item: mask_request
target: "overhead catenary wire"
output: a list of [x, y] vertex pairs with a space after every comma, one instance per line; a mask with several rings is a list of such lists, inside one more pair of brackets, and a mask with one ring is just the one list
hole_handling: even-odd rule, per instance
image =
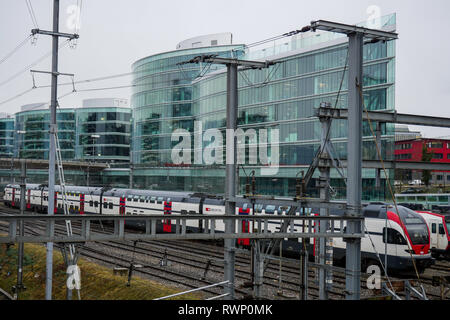
[[35, 28], [39, 28], [35, 14], [31, 3], [31, 0], [25, 0], [30, 17]]
[[276, 62], [276, 67], [273, 67], [272, 70], [270, 70], [268, 75], [265, 80], [261, 83], [257, 85], [251, 82], [247, 75], [245, 71], [249, 70], [242, 70], [239, 73], [249, 86], [256, 88], [261, 88], [265, 86], [271, 81], [272, 77], [272, 75], [275, 75], [280, 66], [282, 62], [283, 61], [278, 61], [280, 62]]
[[[2, 82], [0, 82], [0, 87], [10, 82], [22, 74], [28, 71], [33, 67], [48, 57], [51, 56], [52, 52], [52, 50], [51, 50], [45, 54], [35, 61], [20, 71], [16, 73], [12, 76]], [[58, 50], [62, 48], [67, 45], [70, 41], [70, 38], [59, 45]]]
[[246, 48], [250, 48], [256, 46], [257, 46], [270, 42], [278, 40], [295, 35], [299, 33], [302, 33], [310, 31], [310, 27], [305, 27], [300, 30], [295, 30], [276, 36], [271, 37], [263, 40], [257, 41], [248, 45], [246, 45]]
[[0, 60], [0, 64], [2, 64], [4, 62], [20, 49], [20, 48], [24, 46], [32, 36], [31, 34], [28, 36], [22, 41], [10, 52]]
[[78, 16], [78, 20], [76, 25], [75, 32], [76, 33], [78, 34], [80, 29], [81, 18], [82, 8], [83, 0], [77, 0]]

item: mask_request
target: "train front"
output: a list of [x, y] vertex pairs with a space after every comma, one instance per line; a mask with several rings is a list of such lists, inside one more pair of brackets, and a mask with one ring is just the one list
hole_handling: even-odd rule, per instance
[[[403, 260], [410, 268], [417, 268], [418, 272], [422, 272], [426, 268], [434, 263], [435, 260], [431, 257], [430, 244], [430, 234], [426, 222], [422, 216], [412, 210], [402, 206], [398, 206], [398, 211], [397, 216], [407, 238], [409, 249], [405, 250], [407, 254]], [[396, 211], [393, 207], [389, 211]]]

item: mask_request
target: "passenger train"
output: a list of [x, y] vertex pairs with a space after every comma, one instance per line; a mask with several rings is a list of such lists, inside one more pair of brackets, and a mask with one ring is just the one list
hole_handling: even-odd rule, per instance
[[[379, 203], [365, 206], [363, 210], [365, 221], [366, 236], [361, 239], [361, 253], [362, 265], [379, 264], [378, 254], [384, 264], [386, 254], [388, 270], [402, 272], [413, 268], [411, 257], [415, 259], [416, 265], [420, 272], [434, 262], [430, 252], [430, 233], [424, 218], [419, 214], [405, 207], [399, 206], [397, 213], [393, 206]], [[69, 213], [74, 214], [129, 215], [149, 214], [174, 215], [197, 214], [225, 214], [225, 202], [222, 197], [207, 195], [199, 193], [109, 188], [76, 186], [67, 186], [66, 190]], [[49, 200], [47, 185], [26, 184], [26, 209], [38, 212], [46, 212]], [[286, 215], [290, 208], [256, 203], [254, 213], [250, 201], [244, 198], [236, 204], [236, 214], [244, 215], [261, 214]], [[4, 202], [7, 206], [20, 207], [20, 185], [6, 185], [4, 195]], [[338, 263], [344, 263], [346, 244], [342, 238], [333, 238], [333, 259]], [[283, 242], [283, 250], [298, 254], [302, 241], [289, 239]], [[63, 205], [60, 186], [55, 185], [54, 213], [63, 213]], [[164, 219], [162, 224], [157, 227], [157, 232], [172, 232], [172, 227], [170, 219]], [[268, 223], [270, 232], [277, 232], [280, 228], [280, 220], [273, 220]], [[190, 220], [187, 225], [188, 230], [202, 229], [201, 222]], [[243, 232], [251, 232], [251, 223], [243, 220]], [[296, 232], [302, 232], [303, 225], [295, 223], [291, 228]], [[216, 225], [216, 232], [224, 231], [224, 223], [219, 221]], [[308, 248], [310, 254], [314, 252], [315, 242], [313, 237]], [[309, 208], [306, 212], [312, 215], [318, 214], [319, 208]], [[238, 244], [249, 245], [249, 239], [237, 239]], [[344, 210], [334, 210], [329, 214], [336, 215], [344, 215]], [[126, 221], [127, 227], [143, 227], [143, 223], [131, 226]], [[338, 222], [335, 223], [335, 230], [339, 230]], [[313, 226], [314, 230], [318, 230], [318, 224]]]
[[450, 236], [449, 232], [450, 226], [450, 214], [441, 214], [424, 211], [416, 211], [424, 218], [427, 224], [430, 231], [430, 248], [433, 257], [438, 258], [450, 259]]

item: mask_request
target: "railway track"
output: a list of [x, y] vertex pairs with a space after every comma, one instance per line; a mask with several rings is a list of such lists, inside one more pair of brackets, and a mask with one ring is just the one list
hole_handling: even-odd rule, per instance
[[[128, 268], [134, 251], [134, 258], [135, 264], [143, 265], [144, 269], [134, 269], [133, 272], [156, 278], [165, 282], [170, 283], [190, 289], [223, 281], [223, 247], [200, 241], [166, 241], [162, 242], [154, 241], [139, 241], [136, 247], [130, 242], [109, 241], [111, 242], [96, 242], [82, 248], [81, 253], [84, 256], [110, 266], [116, 266]], [[292, 298], [298, 298], [300, 278], [299, 263], [297, 259], [282, 258], [282, 282], [280, 287], [279, 280], [279, 263], [269, 262], [264, 274], [264, 285], [263, 298], [275, 299], [279, 298], [277, 294], [279, 289]], [[248, 250], [236, 250], [236, 296], [242, 298], [251, 298], [251, 291], [243, 288], [245, 283], [251, 280], [250, 261], [250, 255]], [[329, 293], [329, 299], [340, 299], [344, 298], [345, 282], [345, 269], [337, 268], [333, 272], [333, 288]], [[318, 298], [318, 289], [314, 279], [315, 269], [309, 268], [309, 298]], [[112, 228], [94, 224], [92, 227], [94, 232], [110, 232]], [[436, 266], [440, 271], [450, 273], [450, 265], [444, 263]], [[172, 268], [157, 266], [164, 258], [172, 263]], [[366, 275], [361, 273], [361, 290], [366, 290]], [[210, 295], [218, 295], [217, 289], [204, 290]], [[10, 209], [5, 210], [0, 206], [3, 212], [17, 214], [18, 210]], [[65, 232], [64, 225], [55, 225], [59, 232]], [[431, 278], [423, 277], [422, 282], [431, 285]], [[74, 232], [78, 232], [81, 224], [73, 223]], [[429, 293], [430, 297], [439, 298], [439, 294]], [[41, 232], [45, 226], [36, 225], [32, 228], [39, 228]], [[27, 232], [32, 232], [29, 226], [27, 226]], [[187, 280], [194, 281], [191, 285]], [[170, 269], [178, 269], [176, 272]]]

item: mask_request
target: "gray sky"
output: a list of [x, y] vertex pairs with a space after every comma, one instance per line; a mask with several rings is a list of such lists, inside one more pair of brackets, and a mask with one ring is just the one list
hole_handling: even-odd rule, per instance
[[[413, 1], [401, 0], [323, 0], [319, 1], [257, 0], [199, 1], [167, 0], [163, 1], [135, 0], [122, 1], [114, 0], [83, 0], [82, 5], [80, 37], [76, 49], [66, 47], [60, 50], [59, 72], [75, 73], [75, 80], [80, 80], [122, 73], [131, 72], [131, 63], [145, 56], [175, 49], [176, 44], [185, 39], [199, 35], [222, 32], [233, 32], [233, 43], [250, 43], [297, 29], [309, 24], [311, 20], [323, 19], [352, 24], [366, 20], [369, 16], [366, 9], [371, 5], [378, 5], [382, 15], [396, 12], [398, 34], [396, 68], [396, 108], [398, 112], [450, 117], [450, 41], [448, 35], [450, 24], [450, 0]], [[30, 17], [25, 0], [0, 0], [0, 60], [23, 40], [34, 26]], [[0, 84], [28, 66], [51, 50], [51, 37], [40, 35], [35, 46], [28, 43], [6, 61], [0, 64]], [[130, 89], [111, 90], [75, 93], [59, 100], [62, 107], [80, 106], [83, 99], [102, 97], [130, 97]], [[37, 102], [48, 102], [50, 98], [50, 89], [35, 89], [16, 100], [0, 106], [0, 111], [12, 113], [19, 111], [21, 105]], [[0, 86], [0, 102], [33, 87], [30, 72], [25, 72], [6, 84]], [[48, 30], [52, 28], [52, 0], [31, 0], [39, 28]], [[114, 86], [129, 85], [132, 77], [122, 77], [117, 79], [77, 85], [77, 90]], [[76, 4], [78, 0], [61, 0], [60, 13], [60, 32], [73, 32], [66, 27], [69, 15], [66, 11], [69, 6]], [[427, 137], [450, 136], [450, 130], [421, 127], [410, 127], [422, 131]], [[50, 70], [50, 56], [32, 68], [39, 70]], [[50, 77], [46, 75], [36, 75], [36, 86], [50, 84]], [[59, 87], [59, 96], [72, 91], [71, 86]], [[70, 78], [60, 77], [59, 82], [68, 82]]]

